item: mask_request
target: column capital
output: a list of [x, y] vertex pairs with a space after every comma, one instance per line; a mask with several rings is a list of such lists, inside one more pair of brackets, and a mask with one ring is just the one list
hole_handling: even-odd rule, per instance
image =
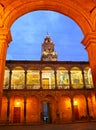
[[91, 44], [96, 44], [96, 32], [90, 32], [92, 33], [88, 33], [87, 36], [86, 34], [83, 40], [82, 39], [82, 43], [85, 47], [87, 50], [87, 47]]
[[8, 45], [12, 40], [11, 33], [9, 29], [1, 28], [0, 29], [0, 41], [6, 42]]

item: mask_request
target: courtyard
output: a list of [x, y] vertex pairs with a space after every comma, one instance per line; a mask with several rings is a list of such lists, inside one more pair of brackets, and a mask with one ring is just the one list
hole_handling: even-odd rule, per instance
[[2, 125], [0, 126], [0, 130], [96, 130], [96, 122], [92, 122], [88, 123], [78, 123], [70, 124], [72, 123], [68, 124], [70, 123], [62, 124], [51, 124], [37, 125]]

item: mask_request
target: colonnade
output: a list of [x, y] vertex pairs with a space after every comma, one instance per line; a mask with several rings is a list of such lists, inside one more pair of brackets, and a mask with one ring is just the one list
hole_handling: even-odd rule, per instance
[[[14, 74], [12, 77], [13, 72], [15, 69], [16, 68], [12, 69], [12, 64], [10, 63], [11, 68], [9, 67], [11, 69], [5, 70], [5, 72], [8, 71], [8, 73], [5, 73], [5, 77], [6, 77], [7, 74], [7, 77], [4, 81], [4, 89], [73, 89], [75, 88], [76, 89], [89, 89], [93, 88], [93, 84], [91, 71], [89, 66], [85, 67], [82, 68], [83, 65], [82, 66], [80, 65], [82, 67], [80, 68], [78, 68], [78, 66], [80, 63], [78, 62], [76, 67], [76, 65], [73, 67], [72, 68], [74, 68], [79, 69], [74, 72], [78, 74], [77, 75], [75, 74], [74, 78], [73, 75], [72, 75], [75, 70], [74, 70], [70, 68], [70, 70], [65, 69], [64, 65], [62, 65], [62, 70], [59, 70], [59, 66], [58, 68], [54, 70], [55, 69], [50, 70], [51, 77], [50, 75], [48, 76], [48, 72], [47, 71], [49, 71], [49, 70], [46, 70], [46, 74], [45, 76], [46, 76], [48, 77], [42, 77], [44, 73], [44, 71], [43, 70], [39, 70], [39, 68], [38, 66], [38, 70], [33, 70], [28, 69], [27, 63], [26, 62], [27, 69], [20, 68], [22, 69], [21, 73], [20, 71], [16, 69], [16, 74], [18, 74], [18, 77], [17, 76], [15, 80]], [[32, 74], [32, 72], [36, 72], [35, 73], [35, 78], [36, 76], [39, 78], [34, 79], [39, 81], [35, 82], [37, 81], [34, 82], [33, 76], [34, 76], [30, 75], [30, 80], [31, 78], [32, 82], [31, 84], [27, 81], [28, 79], [29, 81], [27, 73], [28, 74]], [[45, 79], [47, 79], [49, 84], [45, 84], [46, 87], [44, 88], [43, 83], [42, 85], [43, 78]], [[34, 83], [39, 87], [34, 88], [31, 87], [34, 85]], [[21, 77], [23, 77], [23, 79], [19, 79], [19, 76], [20, 75], [22, 74], [24, 75], [20, 76]], [[13, 81], [17, 82], [18, 84], [13, 84], [12, 81]], [[49, 82], [51, 78], [54, 80], [49, 83]], [[17, 66], [16, 64], [16, 67], [20, 67], [19, 63]], [[15, 86], [15, 88], [12, 86], [16, 85], [18, 87], [16, 88]], [[40, 65], [40, 62], [38, 62], [38, 65], [41, 66], [43, 65]], [[72, 63], [69, 63], [71, 68], [71, 65], [73, 66]], [[76, 80], [76, 84], [75, 82], [73, 83], [74, 80]], [[21, 82], [22, 80], [22, 83], [19, 84], [19, 81]], [[28, 85], [31, 86], [30, 88], [28, 88]], [[22, 87], [19, 87], [19, 85], [22, 85]], [[62, 78], [62, 79], [59, 77], [63, 76]], [[67, 78], [63, 78], [64, 76]], [[17, 77], [18, 79], [17, 81], [16, 81]], [[28, 73], [29, 71], [30, 70], [30, 73]], [[85, 69], [87, 68], [88, 70]], [[48, 87], [51, 86], [50, 88]], [[37, 71], [37, 75], [36, 74]], [[61, 73], [62, 71], [62, 75]], [[23, 65], [23, 62], [22, 63]]]
[[[49, 123], [63, 123], [67, 121], [67, 122], [82, 121], [86, 121], [95, 120], [96, 118], [96, 113], [95, 115], [92, 113], [96, 112], [95, 108], [96, 104], [96, 100], [94, 103], [94, 100], [92, 98], [94, 98], [94, 94], [92, 95], [91, 99], [92, 104], [90, 104], [89, 98], [91, 97], [85, 94], [84, 95], [79, 93], [80, 94], [73, 95], [75, 96], [70, 97], [67, 95], [63, 96], [62, 94], [61, 96], [59, 95], [57, 99], [54, 94], [49, 97], [46, 95], [45, 97], [40, 96], [40, 98], [37, 91], [37, 96], [35, 95], [27, 97], [22, 95], [14, 96], [13, 97], [10, 95], [12, 97], [3, 97], [3, 102], [1, 118], [1, 123], [22, 123], [27, 124], [31, 123], [31, 124], [35, 122], [36, 124], [40, 123], [38, 124], [44, 123], [43, 121], [43, 117], [41, 114], [41, 113], [43, 114], [42, 103], [46, 101], [46, 104], [48, 101], [51, 105], [50, 109], [51, 121], [53, 121]], [[14, 120], [14, 111], [15, 107], [21, 108], [20, 109], [20, 115], [22, 116], [18, 117], [21, 119]], [[31, 101], [35, 103], [33, 104], [35, 105], [31, 104], [31, 109], [34, 109], [34, 111], [31, 111], [30, 108], [30, 106], [28, 106], [28, 102], [31, 103]], [[67, 108], [63, 105], [66, 104], [66, 99], [67, 101], [68, 108]], [[31, 118], [32, 115], [35, 115], [35, 118]], [[30, 115], [28, 115], [29, 111], [30, 111]], [[38, 106], [39, 107], [35, 107], [34, 105]], [[44, 92], [47, 94], [46, 91]], [[3, 107], [7, 106], [6, 107], [6, 108]], [[90, 107], [94, 106], [93, 107], [93, 108]], [[83, 102], [83, 107], [82, 105]], [[51, 101], [50, 99], [51, 97]]]

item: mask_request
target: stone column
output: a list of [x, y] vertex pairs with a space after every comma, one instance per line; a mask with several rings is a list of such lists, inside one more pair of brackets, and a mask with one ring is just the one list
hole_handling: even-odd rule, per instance
[[58, 98], [56, 101], [56, 123], [60, 123], [60, 115], [58, 103]]
[[55, 77], [55, 89], [58, 89], [57, 82], [57, 71], [55, 69], [54, 73]]
[[84, 44], [88, 53], [89, 61], [92, 72], [94, 86], [95, 94], [96, 96], [96, 32], [92, 32], [92, 33], [86, 35], [83, 41], [82, 40], [83, 46]]
[[27, 89], [27, 70], [25, 70], [25, 80], [24, 85], [24, 89]]
[[0, 116], [1, 118], [1, 114], [2, 100], [3, 86], [4, 75], [5, 67], [6, 58], [6, 54], [8, 46], [8, 44], [11, 40], [10, 34], [8, 30], [4, 29], [1, 28], [0, 31]]
[[72, 122], [76, 121], [75, 120], [74, 109], [74, 104], [72, 96], [71, 99], [71, 103], [72, 115]]
[[88, 101], [87, 96], [85, 97], [86, 101], [86, 106], [87, 118], [89, 122], [90, 120], [90, 114], [88, 105]]
[[10, 99], [8, 97], [7, 108], [7, 123], [9, 123], [9, 119], [10, 109]]
[[40, 69], [40, 89], [42, 89], [42, 71]]
[[72, 88], [71, 77], [71, 72], [68, 70], [69, 80], [69, 84], [71, 90]]
[[84, 71], [82, 69], [82, 78], [84, 87], [82, 88], [86, 89], [85, 79], [84, 75]]
[[26, 122], [26, 98], [24, 98], [24, 125]]
[[11, 82], [12, 74], [12, 70], [10, 70], [9, 81], [9, 88], [7, 89], [11, 89]]

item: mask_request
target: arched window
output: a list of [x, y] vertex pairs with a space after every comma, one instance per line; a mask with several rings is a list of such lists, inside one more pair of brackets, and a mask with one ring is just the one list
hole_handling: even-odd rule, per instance
[[92, 77], [91, 68], [90, 67], [86, 67], [84, 70], [84, 75], [86, 88], [93, 88], [93, 81]]
[[45, 67], [42, 71], [42, 88], [45, 89], [54, 89], [55, 87], [55, 82], [54, 69], [53, 71], [51, 67]]
[[40, 75], [39, 70], [36, 70], [31, 69], [27, 70], [27, 89], [39, 89], [40, 87]]
[[63, 67], [59, 67], [57, 71], [57, 83], [58, 89], [69, 89], [69, 81], [68, 70], [65, 70], [67, 69]]
[[19, 66], [17, 67], [15, 67], [13, 71], [12, 69], [12, 73], [11, 84], [11, 89], [23, 89], [24, 87], [25, 74], [23, 68]]
[[71, 80], [72, 88], [77, 89], [83, 88], [83, 82], [82, 75], [82, 71], [77, 67], [73, 67], [71, 70]]
[[4, 89], [8, 89], [9, 87], [9, 70], [6, 66], [5, 68], [4, 81], [4, 86], [3, 87]]

